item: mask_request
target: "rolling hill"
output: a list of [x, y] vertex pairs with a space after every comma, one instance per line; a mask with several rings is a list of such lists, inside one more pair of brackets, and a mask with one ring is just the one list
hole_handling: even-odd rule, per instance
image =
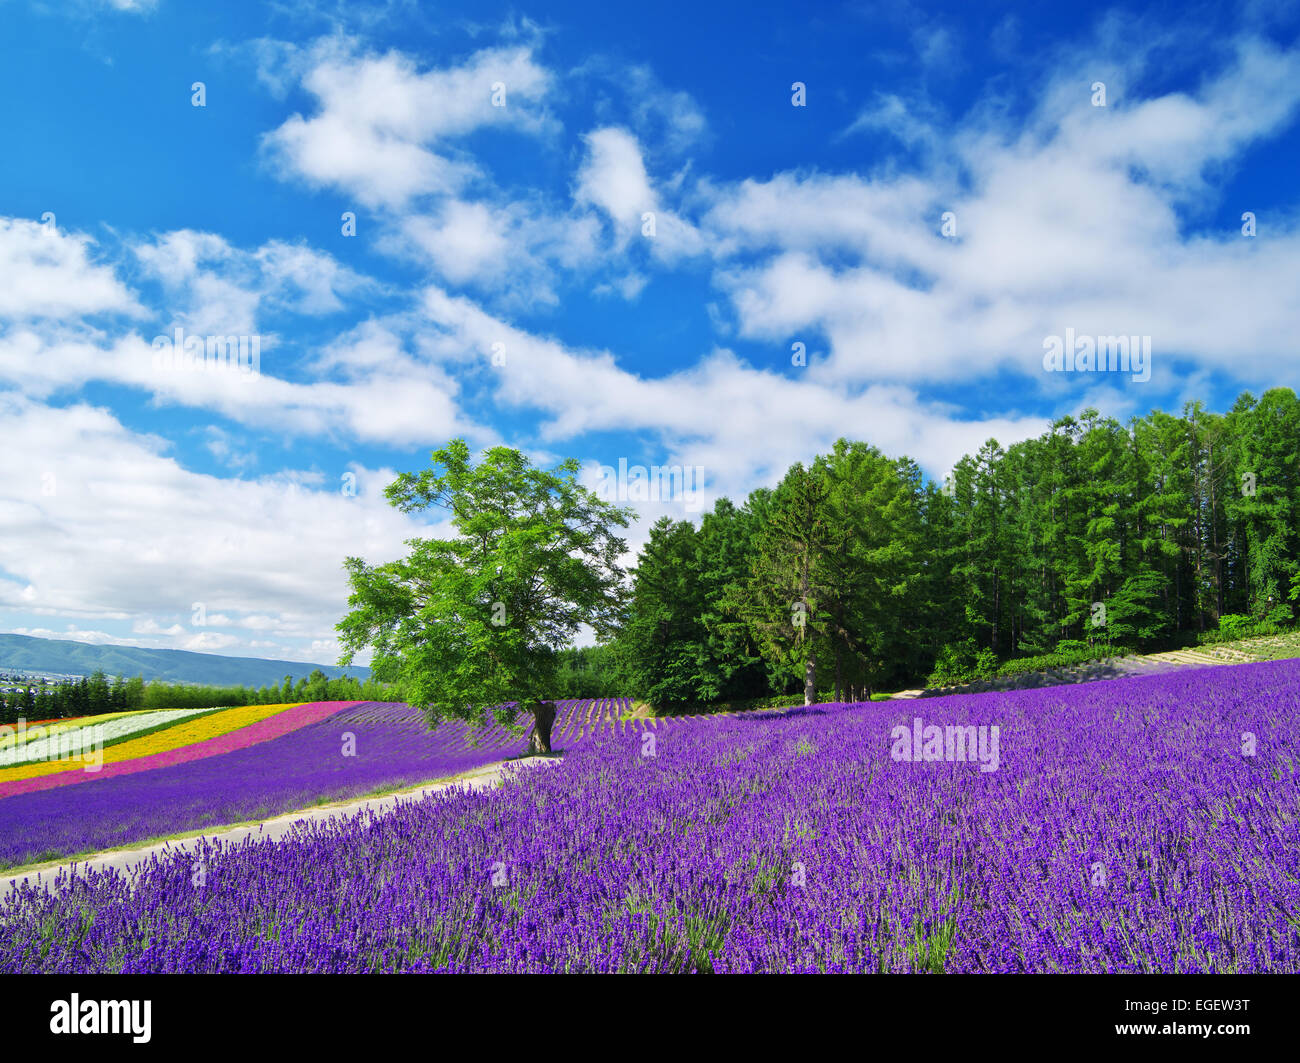
[[15, 670], [87, 675], [99, 669], [111, 676], [120, 674], [127, 677], [142, 675], [145, 679], [209, 684], [262, 686], [282, 682], [286, 674], [300, 678], [318, 668], [331, 678], [351, 675], [363, 680], [369, 677], [369, 669], [359, 666], [343, 669], [334, 666], [304, 662], [228, 656], [172, 649], [153, 649], [116, 645], [101, 645], [12, 634], [0, 634], [0, 671]]

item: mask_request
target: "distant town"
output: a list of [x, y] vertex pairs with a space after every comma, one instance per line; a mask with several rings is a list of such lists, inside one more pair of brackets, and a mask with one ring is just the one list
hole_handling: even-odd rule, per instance
[[48, 685], [88, 678], [85, 673], [61, 673], [45, 671], [34, 671], [0, 666], [0, 690], [10, 690], [31, 685]]

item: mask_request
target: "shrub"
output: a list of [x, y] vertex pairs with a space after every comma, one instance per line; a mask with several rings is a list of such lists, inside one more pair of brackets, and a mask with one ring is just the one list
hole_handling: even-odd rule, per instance
[[1249, 616], [1242, 614], [1226, 614], [1219, 617], [1218, 633], [1224, 637], [1230, 639], [1243, 637], [1256, 626], [1256, 622]]
[[999, 664], [995, 655], [988, 649], [977, 650], [972, 639], [961, 643], [953, 643], [944, 647], [927, 682], [930, 687], [961, 685], [990, 679], [996, 676], [1005, 677], [1078, 665], [1128, 654], [1133, 651], [1125, 647], [1107, 644], [1092, 645], [1078, 640], [1063, 640], [1054, 652], [1010, 659]]
[[1070, 645], [1063, 641], [1061, 645], [1067, 648], [1059, 648], [1054, 652], [1009, 660], [1003, 663], [998, 670], [999, 676], [1011, 676], [1074, 666], [1125, 655], [1131, 652], [1128, 648], [1114, 645], [1089, 645], [1069, 639]]
[[934, 669], [926, 682], [930, 686], [944, 686], [957, 685], [989, 678], [996, 674], [998, 666], [996, 655], [989, 649], [977, 649], [974, 639], [945, 645], [937, 658]]
[[1242, 639], [1287, 633], [1291, 628], [1287, 618], [1280, 615], [1288, 606], [1275, 607], [1269, 618], [1259, 620], [1240, 614], [1226, 614], [1220, 617], [1218, 630], [1202, 633], [1196, 641], [1200, 646], [1233, 641]]

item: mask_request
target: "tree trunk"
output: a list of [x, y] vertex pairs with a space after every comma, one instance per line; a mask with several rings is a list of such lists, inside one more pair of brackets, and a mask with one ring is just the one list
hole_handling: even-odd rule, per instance
[[805, 705], [813, 705], [816, 700], [816, 664], [815, 657], [810, 654], [806, 663], [805, 671], [804, 688]]
[[548, 754], [552, 752], [551, 745], [551, 738], [552, 730], [556, 716], [556, 709], [554, 704], [550, 702], [539, 702], [533, 707], [534, 726], [530, 739], [529, 750], [532, 755]]
[[998, 572], [995, 567], [993, 582], [993, 616], [991, 640], [991, 649], [996, 655], [999, 648], [998, 630], [1000, 625], [1000, 581]]

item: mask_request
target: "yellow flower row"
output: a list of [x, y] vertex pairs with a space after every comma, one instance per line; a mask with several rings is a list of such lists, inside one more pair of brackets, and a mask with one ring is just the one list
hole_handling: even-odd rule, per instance
[[[149, 735], [117, 743], [102, 750], [102, 764], [111, 764], [169, 751], [223, 735], [273, 716], [300, 703], [242, 706], [215, 712], [197, 719], [185, 720]], [[0, 782], [30, 778], [68, 771], [85, 769], [87, 765], [81, 753], [61, 760], [40, 762], [0, 769]]]

